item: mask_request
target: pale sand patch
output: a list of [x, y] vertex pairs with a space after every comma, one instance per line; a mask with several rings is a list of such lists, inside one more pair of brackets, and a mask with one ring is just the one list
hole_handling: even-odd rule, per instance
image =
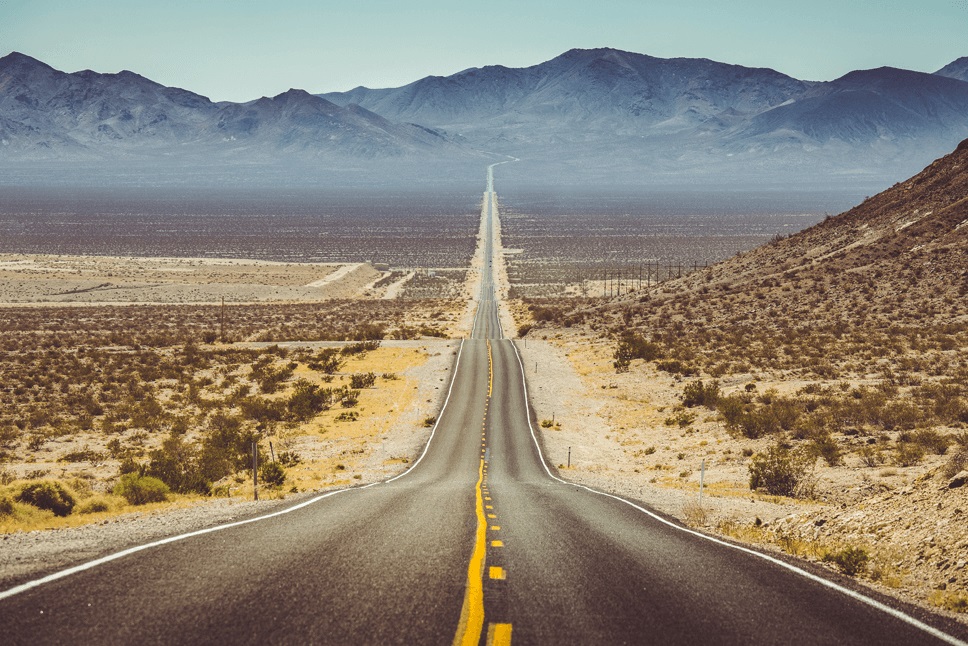
[[402, 278], [388, 285], [384, 293], [381, 298], [385, 300], [390, 300], [398, 298], [400, 294], [406, 285], [416, 274], [416, 272], [412, 271], [403, 276]]
[[[687, 433], [681, 428], [665, 424], [677, 402], [674, 377], [663, 374], [614, 373], [610, 347], [589, 345], [587, 339], [562, 335], [552, 340], [531, 339], [515, 341], [523, 358], [531, 398], [547, 456], [564, 478], [639, 500], [675, 517], [682, 517], [687, 508], [698, 503], [699, 483], [702, 460], [706, 461], [703, 502], [708, 520], [741, 518], [771, 520], [813, 507], [807, 503], [782, 500], [749, 492], [743, 447], [759, 447], [758, 443], [736, 440], [704, 419], [716, 416], [710, 410], [696, 409], [698, 430]], [[540, 421], [555, 421], [551, 428], [540, 428]], [[567, 468], [569, 448], [571, 452], [571, 468]]]
[[357, 270], [365, 264], [363, 263], [356, 263], [341, 266], [335, 271], [320, 279], [307, 284], [306, 287], [312, 287], [317, 288], [324, 287], [332, 283], [341, 279], [350, 273]]
[[186, 303], [219, 303], [222, 299], [234, 303], [283, 301], [288, 302], [313, 302], [334, 298], [354, 298], [382, 275], [368, 264], [294, 263], [242, 259], [174, 258], [0, 254], [0, 304], [77, 304], [94, 305], [127, 303], [150, 304]]

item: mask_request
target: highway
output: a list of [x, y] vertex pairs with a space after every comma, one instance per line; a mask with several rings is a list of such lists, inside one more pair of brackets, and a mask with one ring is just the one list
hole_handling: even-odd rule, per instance
[[318, 496], [277, 514], [171, 540], [76, 571], [0, 593], [0, 641], [5, 644], [727, 644], [965, 644], [962, 626], [872, 596], [847, 582], [845, 588], [801, 567], [692, 532], [635, 503], [562, 481], [542, 457], [530, 416], [521, 361], [516, 346], [502, 334], [493, 281], [492, 225], [496, 216], [492, 166], [481, 208], [485, 224], [483, 276], [472, 333], [461, 345], [446, 400], [426, 449], [407, 472], [388, 481]]

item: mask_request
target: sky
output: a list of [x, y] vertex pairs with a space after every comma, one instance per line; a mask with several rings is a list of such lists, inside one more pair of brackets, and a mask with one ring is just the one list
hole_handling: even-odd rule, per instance
[[855, 69], [889, 66], [931, 72], [968, 53], [968, 0], [661, 0], [493, 0], [474, 2], [459, 0], [273, 0], [171, 0], [150, 3], [132, 0], [0, 0], [0, 56], [16, 50], [67, 72], [89, 69], [104, 73], [128, 69], [163, 84], [187, 89], [217, 100], [244, 101], [277, 94], [294, 87], [316, 92], [348, 90], [356, 86], [396, 87], [429, 75], [448, 75], [472, 67], [497, 64], [518, 68], [538, 64], [573, 48], [611, 47], [661, 57], [698, 57], [754, 67], [769, 67], [803, 80], [831, 80]]

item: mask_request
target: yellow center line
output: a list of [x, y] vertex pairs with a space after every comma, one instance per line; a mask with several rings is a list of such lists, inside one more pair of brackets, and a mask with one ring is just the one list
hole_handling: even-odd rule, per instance
[[468, 567], [466, 590], [459, 623], [453, 642], [454, 646], [469, 646], [478, 644], [483, 630], [484, 612], [483, 583], [486, 549], [486, 527], [481, 486], [484, 478], [484, 461], [480, 460], [479, 477], [475, 486], [477, 526], [475, 544]]
[[489, 623], [486, 639], [487, 646], [510, 646], [511, 642], [512, 624], [496, 623]]

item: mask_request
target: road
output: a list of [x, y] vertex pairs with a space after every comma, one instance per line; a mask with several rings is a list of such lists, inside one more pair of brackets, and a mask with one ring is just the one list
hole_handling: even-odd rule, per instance
[[502, 333], [492, 278], [491, 229], [495, 217], [492, 166], [484, 198], [484, 273], [471, 337], [461, 344], [446, 402], [425, 451], [407, 472], [385, 482], [318, 496], [273, 515], [165, 542], [0, 593], [2, 643], [384, 644], [964, 644], [964, 628], [935, 617], [917, 619], [869, 597], [781, 561], [686, 530], [638, 504], [564, 482], [544, 462], [530, 419], [522, 366], [515, 346]]

